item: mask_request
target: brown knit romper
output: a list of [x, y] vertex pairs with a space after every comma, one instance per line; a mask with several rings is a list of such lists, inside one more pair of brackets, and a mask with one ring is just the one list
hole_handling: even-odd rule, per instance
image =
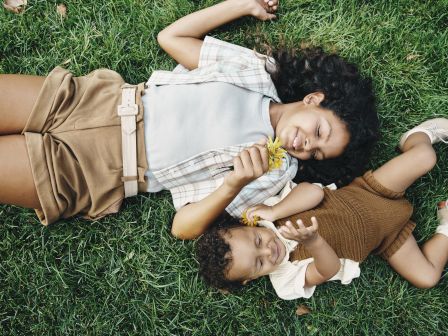
[[[338, 257], [361, 262], [372, 252], [386, 259], [392, 256], [403, 244], [412, 232], [415, 225], [410, 219], [413, 209], [411, 204], [403, 197], [403, 193], [397, 193], [389, 190], [376, 181], [371, 170], [355, 180], [349, 185], [334, 191], [324, 189], [325, 195], [323, 202], [314, 209], [277, 221], [276, 226], [283, 225], [288, 219], [295, 223], [297, 219], [302, 219], [306, 226], [311, 225], [311, 217], [315, 216], [319, 224], [319, 233], [335, 251]], [[305, 259], [311, 256], [300, 243], [296, 250], [290, 253], [290, 261]]]

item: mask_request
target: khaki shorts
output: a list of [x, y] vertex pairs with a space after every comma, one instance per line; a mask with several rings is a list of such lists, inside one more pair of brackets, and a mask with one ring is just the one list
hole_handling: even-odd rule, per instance
[[[57, 67], [47, 77], [23, 132], [25, 137], [35, 185], [41, 206], [36, 212], [42, 224], [48, 225], [61, 218], [67, 218], [79, 214], [91, 219], [95, 219], [118, 211], [124, 197], [124, 189], [122, 179], [122, 152], [120, 119], [117, 113], [117, 107], [121, 102], [121, 87], [125, 82], [119, 74], [111, 70], [101, 69], [92, 72], [85, 76], [75, 77], [67, 70]], [[137, 117], [137, 152], [139, 188], [145, 189], [144, 173], [147, 169], [146, 151], [144, 141], [143, 110], [141, 99], [144, 84], [140, 84], [137, 89], [136, 102], [140, 108]]]

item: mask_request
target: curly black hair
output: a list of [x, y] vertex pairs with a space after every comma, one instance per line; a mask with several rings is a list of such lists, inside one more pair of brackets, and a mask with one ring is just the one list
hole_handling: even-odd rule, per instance
[[231, 291], [241, 288], [243, 282], [239, 281], [231, 281], [226, 278], [226, 273], [232, 260], [230, 245], [226, 241], [224, 236], [229, 233], [232, 228], [241, 226], [238, 220], [225, 213], [212, 223], [213, 227], [205, 232], [198, 240], [196, 244], [196, 256], [199, 263], [199, 273], [207, 284], [215, 288]]
[[327, 54], [320, 48], [307, 48], [298, 52], [284, 49], [272, 52], [275, 63], [274, 68], [267, 62], [266, 69], [271, 76], [279, 96], [283, 103], [289, 103], [302, 100], [308, 94], [314, 92], [320, 92], [324, 94], [324, 99], [319, 105], [331, 111], [344, 122], [350, 134], [350, 141], [342, 155], [336, 158], [319, 161], [313, 159], [304, 161], [299, 160], [299, 169], [294, 181], [299, 182], [304, 181], [319, 182], [324, 184], [335, 183], [340, 187], [349, 183], [356, 177], [361, 175], [364, 171], [373, 148], [379, 137], [379, 123], [371, 79], [362, 77], [356, 65], [349, 62], [335, 54]]

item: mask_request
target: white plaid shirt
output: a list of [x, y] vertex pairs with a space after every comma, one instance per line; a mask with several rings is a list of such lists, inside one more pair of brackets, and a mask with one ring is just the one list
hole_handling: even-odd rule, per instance
[[[208, 82], [226, 82], [267, 96], [276, 102], [280, 102], [274, 85], [269, 74], [265, 71], [265, 64], [273, 64], [270, 59], [249, 49], [238, 46], [207, 36], [204, 40], [199, 59], [198, 68], [189, 71], [180, 64], [172, 71], [155, 71], [148, 80], [147, 85], [161, 85], [188, 84]], [[206, 151], [172, 166], [156, 171], [152, 171], [155, 177], [164, 188], [170, 190], [176, 211], [188, 203], [198, 202], [216, 190], [223, 182], [225, 175], [233, 164], [233, 158], [254, 143], [245, 143], [239, 145]], [[244, 187], [239, 194], [226, 209], [233, 217], [240, 217], [243, 211], [249, 206], [261, 203], [266, 199], [278, 193], [288, 181], [294, 177], [298, 168], [297, 160], [288, 155], [283, 161], [282, 167], [266, 174]]]

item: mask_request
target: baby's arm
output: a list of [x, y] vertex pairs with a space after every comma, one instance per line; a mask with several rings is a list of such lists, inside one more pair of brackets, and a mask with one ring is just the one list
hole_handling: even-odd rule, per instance
[[295, 240], [304, 245], [304, 246], [314, 259], [314, 261], [308, 265], [305, 276], [305, 286], [310, 287], [318, 285], [332, 278], [339, 270], [341, 265], [338, 257], [332, 247], [318, 234], [318, 223], [316, 217], [311, 217], [312, 226], [306, 228], [301, 220], [297, 221], [298, 228], [294, 227], [292, 223], [289, 221], [283, 226], [279, 228], [279, 232], [287, 239]]
[[292, 189], [290, 193], [282, 200], [274, 206], [268, 206], [261, 204], [251, 207], [247, 210], [246, 215], [249, 220], [253, 221], [255, 215], [259, 216], [260, 218], [272, 221], [290, 216], [313, 208], [320, 204], [324, 197], [324, 193], [321, 187], [307, 182], [302, 182]]

